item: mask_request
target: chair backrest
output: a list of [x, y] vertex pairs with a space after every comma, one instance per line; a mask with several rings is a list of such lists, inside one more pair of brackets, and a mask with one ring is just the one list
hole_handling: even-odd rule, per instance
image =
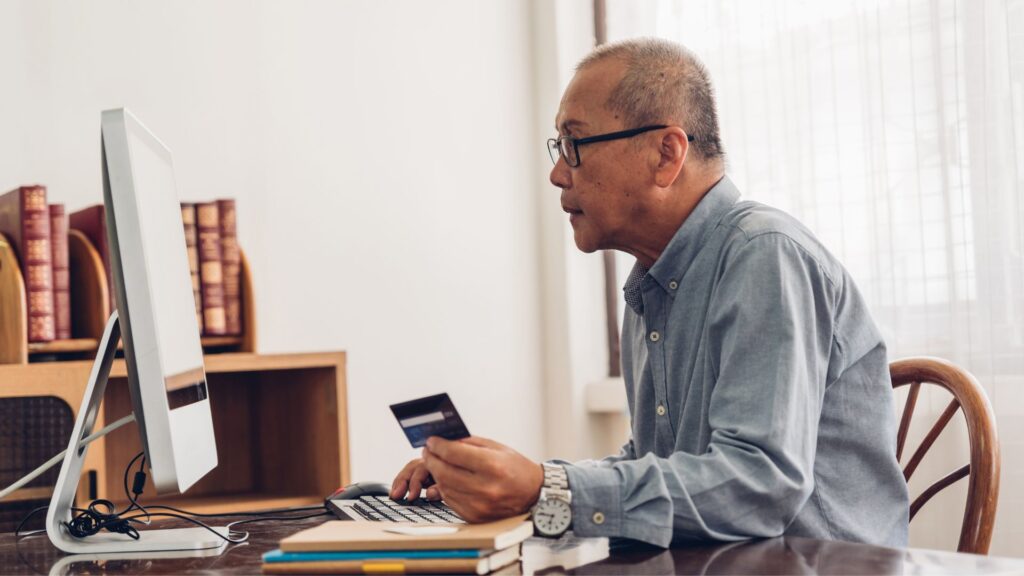
[[899, 426], [897, 442], [897, 459], [902, 457], [908, 430], [921, 385], [927, 383], [938, 385], [950, 392], [954, 397], [906, 464], [904, 475], [908, 481], [927, 452], [958, 409], [962, 409], [966, 421], [970, 447], [970, 462], [947, 475], [922, 492], [911, 504], [910, 515], [911, 520], [919, 509], [938, 492], [966, 476], [969, 476], [967, 499], [957, 551], [987, 555], [991, 540], [999, 492], [1000, 456], [994, 416], [986, 392], [971, 374], [947, 361], [939, 358], [917, 357], [898, 360], [889, 365], [894, 389], [908, 384], [910, 388]]

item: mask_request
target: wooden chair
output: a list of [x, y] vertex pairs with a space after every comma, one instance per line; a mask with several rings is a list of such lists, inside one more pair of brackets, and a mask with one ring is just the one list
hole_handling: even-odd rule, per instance
[[922, 492], [911, 504], [910, 515], [911, 520], [924, 504], [940, 491], [966, 476], [970, 477], [965, 511], [961, 528], [958, 551], [987, 555], [991, 540], [999, 492], [1000, 456], [994, 416], [985, 391], [972, 375], [949, 362], [938, 358], [918, 357], [899, 360], [889, 364], [894, 389], [908, 384], [910, 388], [898, 430], [897, 447], [897, 459], [901, 458], [914, 408], [922, 383], [931, 383], [943, 387], [953, 395], [953, 399], [928, 433], [904, 468], [904, 476], [908, 481], [927, 452], [958, 409], [962, 409], [966, 421], [970, 446], [970, 462], [941, 479]]

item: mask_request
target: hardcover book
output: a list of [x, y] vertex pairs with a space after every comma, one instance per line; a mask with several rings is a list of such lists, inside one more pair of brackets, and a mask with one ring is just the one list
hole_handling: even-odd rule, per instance
[[203, 321], [204, 333], [208, 335], [224, 335], [226, 331], [222, 259], [220, 237], [220, 221], [217, 201], [196, 204], [200, 272], [201, 294], [203, 309]]
[[69, 218], [69, 228], [82, 232], [90, 241], [99, 253], [107, 276], [107, 282], [111, 311], [116, 310], [115, 296], [105, 223], [105, 210], [103, 204], [98, 204], [72, 213]]
[[0, 196], [0, 232], [7, 237], [19, 258], [25, 282], [27, 305], [28, 342], [44, 342], [53, 340], [55, 336], [52, 254], [49, 210], [46, 201], [46, 188], [40, 185], [20, 187]]
[[528, 515], [521, 515], [498, 521], [478, 524], [424, 525], [396, 522], [368, 522], [330, 521], [302, 531], [283, 539], [280, 543], [280, 549], [284, 552], [330, 552], [351, 551], [489, 549], [502, 550], [523, 542], [533, 534], [533, 524], [527, 521]]
[[219, 213], [220, 234], [222, 253], [222, 264], [226, 334], [237, 335], [242, 333], [240, 276], [241, 268], [241, 257], [237, 240], [236, 213], [236, 203], [234, 199], [222, 199], [217, 201]]
[[49, 204], [52, 257], [55, 328], [55, 339], [68, 339], [72, 338], [71, 315], [70, 280], [69, 247], [68, 242], [68, 223], [64, 204]]
[[186, 245], [191, 276], [195, 305], [196, 317], [200, 332], [203, 332], [203, 312], [201, 292], [200, 271], [198, 244], [198, 232], [196, 220], [196, 208], [194, 203], [181, 203], [181, 211], [184, 228]]

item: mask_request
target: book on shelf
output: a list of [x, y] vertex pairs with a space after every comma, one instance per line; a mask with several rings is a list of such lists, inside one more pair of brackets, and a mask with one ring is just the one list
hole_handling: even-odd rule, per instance
[[55, 328], [50, 215], [46, 199], [46, 188], [40, 185], [20, 187], [0, 196], [0, 232], [7, 237], [19, 259], [25, 283], [27, 315], [28, 342], [46, 342], [55, 339]]
[[191, 277], [197, 323], [200, 331], [203, 332], [203, 311], [201, 291], [198, 244], [198, 232], [196, 220], [196, 209], [195, 204], [182, 202], [181, 211], [184, 228], [186, 247]]
[[236, 209], [236, 201], [232, 199], [221, 199], [217, 201], [218, 206], [221, 246], [225, 320], [226, 333], [230, 335], [238, 335], [242, 333], [241, 300], [241, 284], [240, 280], [241, 264], [241, 255], [237, 240]]
[[100, 257], [107, 277], [107, 281], [110, 310], [114, 311], [116, 307], [111, 267], [105, 222], [105, 210], [103, 204], [97, 204], [73, 213], [69, 216], [69, 227], [74, 230], [78, 230], [88, 239], [98, 252]]
[[276, 549], [263, 555], [262, 572], [268, 574], [377, 574], [384, 573], [431, 574], [487, 574], [517, 562], [521, 555], [519, 543], [502, 550], [477, 550], [473, 549], [354, 552], [284, 552]]
[[55, 203], [49, 205], [52, 256], [55, 332], [55, 339], [68, 339], [72, 338], [70, 283], [70, 266], [68, 236], [68, 221], [64, 204]]
[[205, 335], [226, 335], [226, 323], [224, 301], [224, 292], [219, 211], [217, 201], [196, 204], [196, 215], [198, 236], [201, 294], [203, 309], [203, 327]]

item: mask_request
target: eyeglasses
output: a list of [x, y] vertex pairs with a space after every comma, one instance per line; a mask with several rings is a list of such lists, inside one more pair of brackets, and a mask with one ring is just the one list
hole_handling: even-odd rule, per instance
[[[553, 163], [557, 164], [560, 155], [571, 168], [580, 166], [579, 145], [629, 138], [646, 132], [669, 127], [668, 125], [652, 125], [643, 127], [609, 133], [583, 138], [573, 138], [569, 136], [562, 136], [556, 139], [552, 138], [547, 140], [547, 146], [549, 154]], [[695, 141], [693, 135], [686, 135], [689, 142]]]

